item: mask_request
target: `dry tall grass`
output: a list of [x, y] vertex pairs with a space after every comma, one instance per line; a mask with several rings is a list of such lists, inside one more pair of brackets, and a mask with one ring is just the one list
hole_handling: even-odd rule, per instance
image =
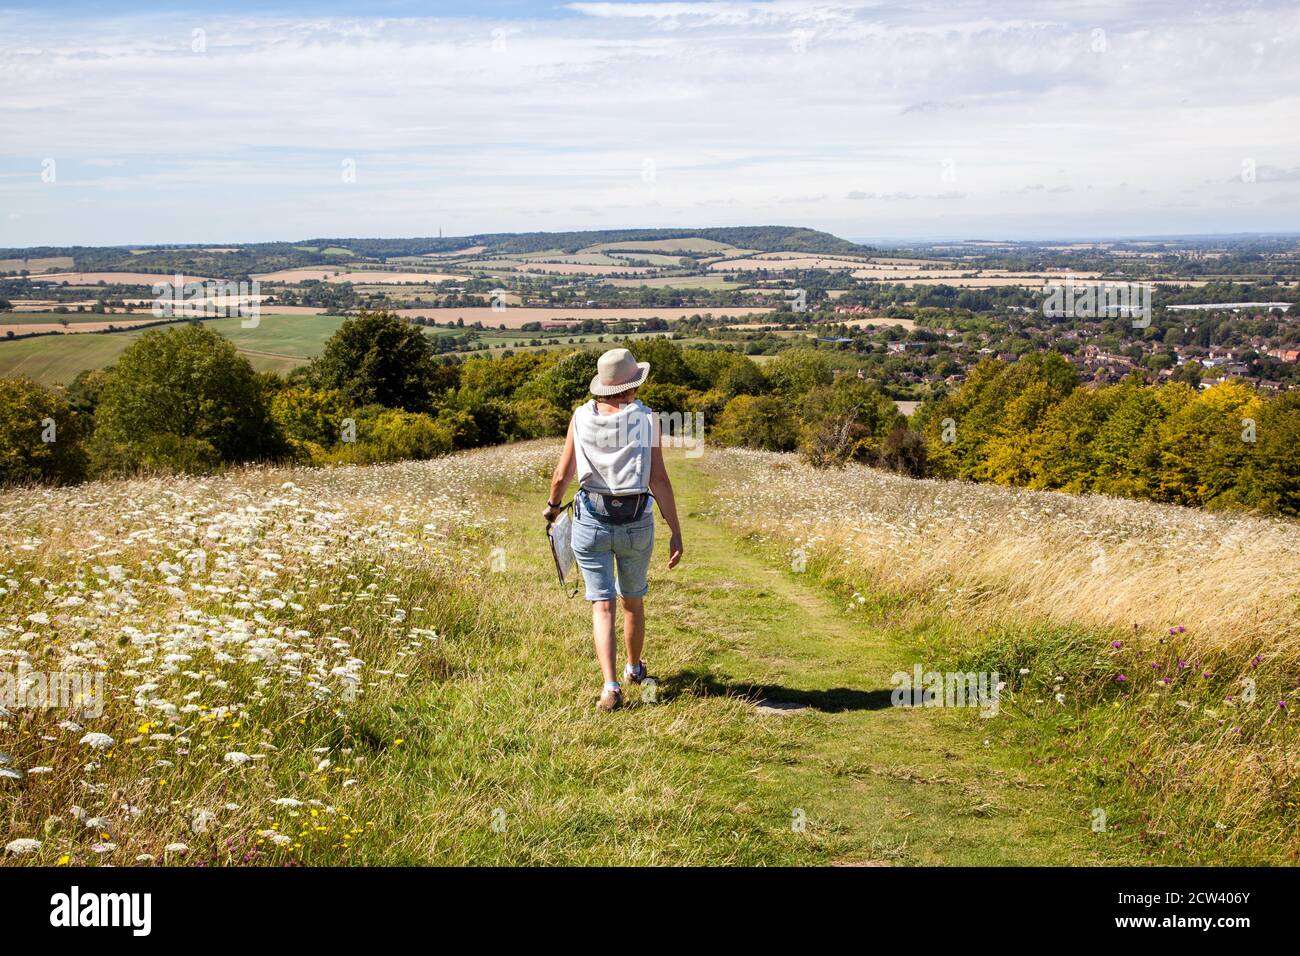
[[1046, 727], [1074, 707], [1079, 721], [1062, 725], [1069, 743], [1059, 740], [1074, 779], [1108, 785], [1107, 800], [1128, 792], [1135, 826], [1152, 843], [1167, 839], [1223, 848], [1210, 858], [1300, 860], [1300, 759], [1289, 715], [1300, 693], [1300, 522], [1218, 513], [1126, 500], [904, 478], [862, 467], [818, 472], [788, 455], [712, 449], [704, 461], [721, 482], [716, 511], [736, 529], [805, 563], [811, 573], [886, 602], [892, 622], [926, 633], [929, 650], [948, 654], [948, 666], [978, 662], [1001, 667], [1023, 707], [1046, 703], [1034, 718]]
[[1151, 630], [1185, 626], [1192, 650], [1237, 652], [1261, 647], [1289, 662], [1300, 662], [1300, 522], [1204, 511], [1100, 496], [1079, 496], [964, 483], [909, 479], [862, 467], [817, 471], [788, 456], [749, 451], [709, 450], [714, 472], [725, 476], [720, 509], [741, 530], [842, 566], [844, 573], [893, 591], [930, 597], [943, 595], [946, 608], [965, 617], [986, 620], [1040, 616], [1091, 627]]

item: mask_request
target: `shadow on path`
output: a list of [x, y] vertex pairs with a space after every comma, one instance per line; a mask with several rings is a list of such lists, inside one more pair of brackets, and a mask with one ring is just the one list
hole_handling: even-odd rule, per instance
[[[710, 672], [694, 669], [687, 669], [658, 679], [659, 699], [668, 701], [680, 696], [708, 697], [713, 696], [734, 697], [756, 703], [763, 702], [778, 709], [808, 708], [827, 713], [890, 709], [893, 705], [894, 689], [865, 690], [841, 687], [816, 690], [800, 690], [777, 685], [727, 681]], [[903, 706], [924, 704], [926, 692], [903, 691], [910, 698]]]

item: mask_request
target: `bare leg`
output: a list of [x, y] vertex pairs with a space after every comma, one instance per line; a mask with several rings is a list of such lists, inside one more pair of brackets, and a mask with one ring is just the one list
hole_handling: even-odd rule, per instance
[[592, 601], [593, 636], [596, 653], [606, 682], [611, 682], [617, 680], [615, 671], [616, 649], [614, 623], [615, 599], [600, 601]]
[[632, 598], [622, 597], [624, 612], [624, 636], [629, 665], [635, 666], [640, 662], [644, 643], [645, 625], [644, 601], [643, 597]]

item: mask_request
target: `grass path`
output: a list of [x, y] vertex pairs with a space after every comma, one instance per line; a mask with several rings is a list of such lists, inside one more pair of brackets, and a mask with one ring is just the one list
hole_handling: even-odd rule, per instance
[[[637, 701], [611, 717], [590, 711], [599, 686], [585, 602], [560, 596], [540, 535], [539, 490], [517, 489], [506, 501], [505, 547], [511, 557], [510, 586], [519, 590], [518, 608], [533, 633], [517, 656], [501, 662], [520, 682], [545, 681], [552, 691], [570, 695], [551, 727], [582, 728], [571, 744], [550, 749], [555, 770], [571, 785], [576, 744], [593, 781], [577, 800], [604, 819], [610, 834], [630, 830], [626, 854], [611, 861], [909, 864], [1072, 864], [1121, 862], [1120, 853], [1089, 827], [1088, 811], [998, 739], [994, 720], [981, 720], [974, 711], [891, 707], [891, 673], [911, 669], [915, 657], [893, 639], [873, 630], [818, 585], [768, 561], [721, 524], [703, 517], [711, 479], [697, 464], [678, 457], [669, 460], [685, 524], [686, 557], [680, 568], [667, 573], [663, 526], [652, 571], [646, 658], [658, 683], [656, 702]], [[555, 796], [535, 791], [517, 798], [532, 810], [533, 839], [554, 831], [561, 816], [538, 807]], [[753, 705], [761, 698], [798, 709], [766, 713]], [[603, 860], [602, 854], [557, 852], [570, 861]]]

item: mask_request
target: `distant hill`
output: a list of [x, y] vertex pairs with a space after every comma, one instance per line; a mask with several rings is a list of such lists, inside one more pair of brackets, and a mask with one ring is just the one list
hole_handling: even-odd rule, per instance
[[639, 229], [479, 234], [467, 236], [399, 238], [395, 239], [342, 237], [266, 243], [96, 247], [79, 246], [0, 249], [0, 259], [30, 259], [71, 256], [78, 271], [139, 271], [229, 276], [287, 268], [440, 253], [481, 246], [485, 254], [516, 255], [555, 249], [570, 254], [587, 247], [607, 243], [656, 242], [697, 238], [741, 248], [769, 252], [801, 252], [821, 254], [864, 254], [876, 250], [827, 233], [803, 227], [769, 225], [694, 229]]

